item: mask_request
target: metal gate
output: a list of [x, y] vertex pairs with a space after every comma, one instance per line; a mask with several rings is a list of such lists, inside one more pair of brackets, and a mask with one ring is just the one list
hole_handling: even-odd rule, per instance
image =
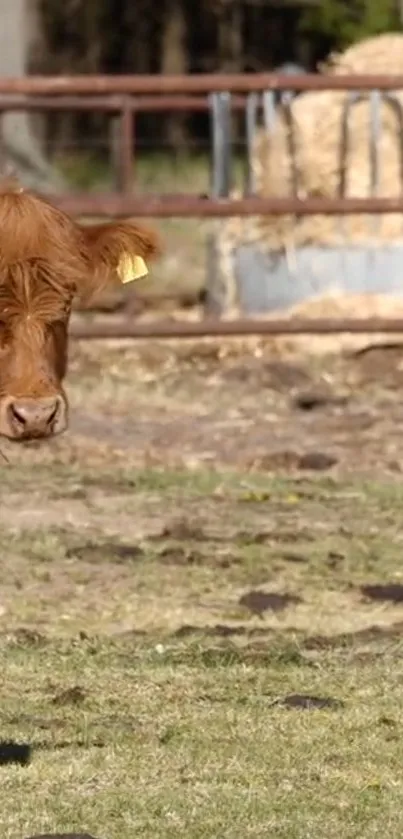
[[[343, 216], [335, 219], [340, 237], [340, 246], [313, 245], [296, 247], [292, 260], [281, 250], [268, 252], [255, 244], [237, 243], [230, 256], [240, 312], [255, 315], [282, 309], [327, 293], [403, 295], [403, 215], [400, 238], [385, 242], [379, 237], [380, 217], [375, 215], [368, 219], [368, 241], [358, 244], [350, 241]], [[351, 133], [351, 114], [356, 104], [364, 100], [369, 101], [369, 184], [371, 197], [378, 197], [381, 166], [379, 143], [381, 132], [381, 106], [389, 107], [395, 116], [398, 129], [399, 180], [397, 191], [403, 196], [403, 105], [394, 91], [352, 91], [347, 91], [340, 124], [338, 159], [338, 198], [346, 198], [346, 173]], [[297, 198], [299, 194], [299, 175], [291, 91], [283, 91], [279, 94], [269, 90], [262, 93], [248, 93], [245, 110], [246, 152], [246, 168], [243, 189], [246, 197], [255, 196], [256, 190], [251, 163], [251, 153], [261, 114], [264, 129], [270, 135], [280, 118], [287, 125], [287, 144], [291, 173], [291, 197]], [[215, 198], [228, 198], [232, 185], [231, 93], [212, 93], [210, 97], [212, 135], [212, 193]], [[218, 314], [225, 314], [224, 282], [219, 264], [220, 234], [219, 229], [210, 239], [208, 245], [208, 267], [207, 309]]]

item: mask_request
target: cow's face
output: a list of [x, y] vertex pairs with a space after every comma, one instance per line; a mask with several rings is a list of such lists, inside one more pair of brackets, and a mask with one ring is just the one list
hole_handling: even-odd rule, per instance
[[111, 279], [118, 277], [118, 266], [122, 258], [136, 256], [148, 261], [158, 252], [154, 235], [129, 222], [81, 227], [42, 200], [22, 191], [0, 192], [0, 435], [16, 441], [51, 437], [64, 431], [68, 424], [68, 402], [63, 386], [67, 363], [68, 324], [75, 295], [92, 296]]
[[62, 383], [66, 372], [68, 323], [74, 294], [73, 289], [54, 290], [47, 280], [47, 266], [39, 260], [32, 260], [14, 266], [6, 282], [0, 288], [0, 435], [16, 440], [50, 437], [60, 433], [66, 429], [68, 420], [68, 406]]

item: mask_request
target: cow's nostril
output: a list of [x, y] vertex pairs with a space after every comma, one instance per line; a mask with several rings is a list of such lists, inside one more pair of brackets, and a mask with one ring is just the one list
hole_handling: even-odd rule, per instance
[[24, 415], [23, 411], [21, 411], [17, 408], [15, 404], [12, 403], [9, 407], [9, 411], [13, 420], [16, 420], [20, 425], [24, 427], [27, 423], [27, 419]]
[[55, 420], [56, 419], [59, 412], [60, 406], [59, 400], [58, 399], [55, 403], [54, 409], [53, 410], [49, 415], [46, 421], [48, 425], [52, 424]]

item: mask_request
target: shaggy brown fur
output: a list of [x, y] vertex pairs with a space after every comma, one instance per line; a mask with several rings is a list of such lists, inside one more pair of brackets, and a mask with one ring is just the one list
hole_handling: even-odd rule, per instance
[[14, 181], [7, 181], [0, 186], [0, 434], [8, 434], [7, 418], [2, 415], [2, 408], [17, 396], [38, 397], [57, 392], [63, 395], [62, 384], [66, 366], [67, 330], [72, 304], [75, 296], [87, 298], [99, 292], [109, 282], [120, 282], [117, 271], [119, 260], [125, 253], [140, 256], [150, 263], [159, 253], [158, 239], [154, 233], [130, 221], [82, 226], [43, 198], [24, 190]]

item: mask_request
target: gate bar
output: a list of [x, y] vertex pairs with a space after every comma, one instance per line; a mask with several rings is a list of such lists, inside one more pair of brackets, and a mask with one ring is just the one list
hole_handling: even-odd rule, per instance
[[69, 214], [83, 217], [100, 216], [112, 217], [185, 218], [217, 218], [268, 215], [279, 216], [287, 214], [295, 214], [301, 216], [317, 215], [384, 214], [390, 213], [399, 214], [403, 213], [403, 195], [392, 198], [309, 198], [305, 199], [291, 198], [272, 198], [212, 199], [182, 194], [172, 195], [157, 195], [147, 194], [139, 195], [89, 194], [75, 194], [52, 195], [52, 203]]
[[253, 91], [276, 90], [292, 91], [371, 89], [390, 90], [403, 88], [403, 75], [381, 74], [367, 74], [331, 75], [309, 74], [293, 75], [273, 73], [258, 73], [236, 74], [221, 73], [215, 74], [165, 75], [159, 74], [145, 75], [102, 75], [92, 74], [69, 76], [46, 76], [0, 77], [0, 94], [7, 93], [50, 95], [61, 95], [76, 94], [99, 95], [108, 93], [129, 94], [204, 93], [226, 91], [236, 93], [245, 93]]
[[69, 330], [72, 338], [83, 340], [110, 339], [122, 339], [171, 338], [180, 339], [202, 337], [224, 337], [294, 335], [324, 335], [344, 333], [356, 334], [375, 333], [403, 333], [403, 318], [394, 319], [377, 317], [364, 319], [336, 318], [298, 318], [288, 319], [284, 318], [265, 320], [250, 317], [233, 320], [219, 320], [207, 319], [193, 322], [168, 320], [142, 323], [134, 323], [130, 321], [112, 324], [108, 323], [88, 325], [73, 323]]

